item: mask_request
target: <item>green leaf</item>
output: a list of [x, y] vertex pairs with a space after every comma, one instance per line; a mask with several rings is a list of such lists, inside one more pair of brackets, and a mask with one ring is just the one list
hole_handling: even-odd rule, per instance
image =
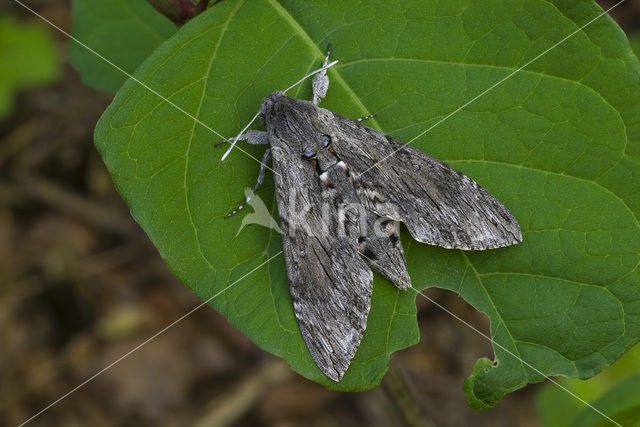
[[[176, 32], [177, 28], [173, 23], [153, 9], [145, 0], [72, 0], [73, 26], [73, 36], [85, 46], [72, 40], [70, 48], [70, 59], [85, 84], [98, 89], [113, 93], [117, 92], [127, 78], [126, 74], [114, 67], [115, 65], [130, 74], [163, 42]], [[96, 53], [104, 57], [100, 58]]]
[[13, 97], [16, 91], [41, 85], [51, 82], [59, 75], [59, 62], [55, 45], [48, 29], [39, 23], [18, 23], [12, 16], [0, 16], [0, 75], [0, 118], [6, 115], [11, 111], [13, 104]]
[[[640, 66], [621, 30], [605, 15], [580, 32], [576, 30], [603, 12], [593, 1], [492, 0], [483, 2], [420, 0], [333, 3], [329, 5], [293, 0], [250, 2], [227, 0], [185, 25], [139, 68], [135, 75], [167, 100], [131, 81], [124, 85], [98, 124], [95, 143], [136, 220], [142, 225], [176, 275], [204, 300], [218, 294], [210, 303], [263, 349], [282, 357], [300, 374], [339, 390], [365, 390], [378, 384], [389, 363], [389, 354], [419, 341], [413, 291], [401, 292], [379, 277], [375, 278], [372, 307], [363, 341], [343, 380], [337, 384], [324, 377], [313, 363], [300, 336], [293, 313], [282, 255], [265, 266], [257, 267], [282, 249], [279, 237], [262, 227], [247, 227], [236, 237], [244, 215], [223, 219], [257, 177], [258, 161], [265, 147], [243, 145], [220, 163], [223, 148], [214, 149], [213, 143], [237, 133], [256, 112], [262, 99], [273, 90], [283, 89], [320, 64], [328, 41], [333, 42], [333, 58], [342, 62], [328, 72], [332, 83], [323, 107], [353, 117], [377, 112], [370, 125], [407, 142], [462, 107], [412, 144], [468, 174], [502, 200], [523, 226], [524, 242], [518, 246], [483, 252], [451, 251], [403, 239], [413, 282], [418, 289], [437, 286], [455, 291], [490, 318], [496, 361], [480, 360], [464, 386], [471, 406], [487, 409], [507, 393], [552, 375], [587, 378], [604, 369], [638, 341], [640, 332], [640, 228], [637, 217], [640, 207]], [[265, 185], [258, 193], [275, 214], [272, 185]], [[576, 31], [574, 35], [513, 76], [513, 72]], [[309, 99], [309, 81], [290, 95]], [[195, 117], [218, 134], [200, 125]]]

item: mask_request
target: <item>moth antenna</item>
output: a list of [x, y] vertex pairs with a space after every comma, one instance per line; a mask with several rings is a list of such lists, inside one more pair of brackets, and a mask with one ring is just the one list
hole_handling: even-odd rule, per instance
[[330, 63], [325, 65], [321, 67], [306, 75], [298, 81], [283, 91], [283, 93], [285, 93], [303, 82], [308, 78], [331, 67], [335, 65], [340, 61], [336, 60], [335, 60]]
[[[298, 81], [283, 91], [285, 93], [300, 84], [308, 78], [333, 66], [339, 62], [338, 60], [335, 60], [329, 63], [306, 75]], [[230, 145], [230, 146], [222, 156], [221, 161], [224, 161], [234, 147], [238, 140], [239, 136], [243, 134], [259, 116], [260, 112], [257, 112], [251, 120], [233, 140]]]

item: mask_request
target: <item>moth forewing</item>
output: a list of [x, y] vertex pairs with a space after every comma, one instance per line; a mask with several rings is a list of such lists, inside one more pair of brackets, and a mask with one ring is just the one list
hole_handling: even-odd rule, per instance
[[440, 161], [419, 150], [348, 118], [325, 110], [331, 115], [329, 120], [335, 128], [338, 136], [333, 147], [354, 171], [354, 184], [364, 204], [378, 214], [393, 217], [405, 223], [412, 237], [419, 241], [448, 248], [480, 250], [508, 246], [522, 241], [521, 231], [515, 218], [493, 195], [470, 178]]
[[[343, 233], [330, 232], [333, 226], [325, 224], [327, 218], [337, 219], [339, 205], [326, 203], [316, 171], [310, 167], [296, 167], [301, 160], [298, 142], [278, 124], [267, 121], [273, 152], [273, 164], [277, 201], [283, 235], [283, 246], [294, 309], [302, 336], [316, 364], [331, 379], [339, 381], [349, 365], [361, 340], [370, 306], [373, 274], [357, 252], [355, 242], [348, 236], [355, 231]], [[302, 223], [304, 227], [295, 229]]]

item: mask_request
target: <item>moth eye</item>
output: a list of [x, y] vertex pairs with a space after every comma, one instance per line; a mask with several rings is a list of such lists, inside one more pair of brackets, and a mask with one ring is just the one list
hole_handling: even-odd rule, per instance
[[324, 135], [322, 136], [323, 140], [323, 146], [324, 148], [328, 147], [331, 143], [332, 142], [331, 137], [327, 135]]
[[316, 154], [316, 153], [312, 148], [308, 147], [304, 149], [302, 154], [302, 158], [308, 160], [315, 158]]

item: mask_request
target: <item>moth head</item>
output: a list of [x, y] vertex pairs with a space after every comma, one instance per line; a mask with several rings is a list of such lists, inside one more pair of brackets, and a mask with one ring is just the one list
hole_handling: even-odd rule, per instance
[[278, 99], [282, 97], [286, 97], [285, 93], [280, 91], [276, 91], [267, 96], [262, 102], [260, 107], [259, 116], [261, 120], [262, 124], [266, 126], [266, 122], [271, 114]]

